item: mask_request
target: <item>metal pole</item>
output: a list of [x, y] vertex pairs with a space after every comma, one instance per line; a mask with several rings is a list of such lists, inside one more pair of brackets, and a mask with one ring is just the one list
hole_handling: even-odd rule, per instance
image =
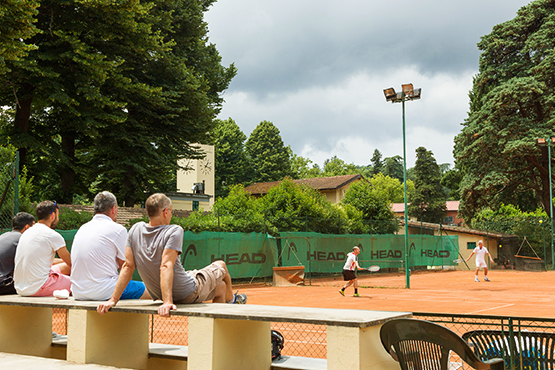
[[408, 220], [407, 197], [407, 186], [406, 163], [406, 146], [405, 123], [405, 94], [403, 90], [402, 95], [402, 113], [403, 135], [403, 159], [404, 161], [403, 166], [404, 188], [404, 204], [405, 236], [405, 264], [406, 286], [407, 289], [410, 289], [410, 277], [409, 254], [408, 227]]
[[549, 192], [550, 196], [549, 200], [550, 210], [551, 240], [551, 244], [552, 264], [552, 270], [555, 270], [555, 257], [554, 244], [553, 221], [553, 203], [552, 186], [551, 151], [551, 137], [548, 142], [548, 150], [549, 172]]
[[14, 215], [18, 213], [19, 211], [19, 153], [20, 152], [16, 151], [15, 156], [14, 177]]

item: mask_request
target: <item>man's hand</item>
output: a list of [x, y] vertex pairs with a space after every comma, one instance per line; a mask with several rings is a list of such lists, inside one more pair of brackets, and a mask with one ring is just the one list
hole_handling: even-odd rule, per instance
[[163, 303], [158, 309], [158, 314], [163, 317], [169, 317], [170, 315], [170, 311], [172, 310], [176, 310], [177, 308], [175, 304], [171, 303]]
[[98, 313], [102, 315], [103, 315], [109, 311], [114, 305], [115, 307], [116, 302], [114, 302], [111, 298], [110, 300], [102, 303], [98, 305], [97, 310]]

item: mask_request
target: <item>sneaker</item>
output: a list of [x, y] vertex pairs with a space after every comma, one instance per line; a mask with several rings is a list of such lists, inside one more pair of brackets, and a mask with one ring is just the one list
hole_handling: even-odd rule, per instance
[[345, 296], [345, 294], [343, 290], [339, 290], [339, 293], [343, 296]]
[[359, 293], [355, 293], [354, 292], [353, 297], [360, 297], [360, 294]]
[[489, 282], [491, 281], [486, 277], [485, 276], [484, 281]]
[[236, 291], [233, 295], [233, 299], [227, 303], [234, 304], [246, 304], [247, 300], [247, 298], [246, 294], [238, 294], [238, 291]]
[[474, 281], [476, 282], [480, 282], [481, 281], [477, 278], [476, 277]]

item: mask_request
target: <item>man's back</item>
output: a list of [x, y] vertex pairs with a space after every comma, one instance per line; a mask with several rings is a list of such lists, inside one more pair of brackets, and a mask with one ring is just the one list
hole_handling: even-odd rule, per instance
[[[135, 263], [141, 277], [153, 299], [162, 299], [160, 283], [160, 268], [164, 249], [168, 249], [177, 250], [180, 255], [182, 251], [183, 235], [183, 229], [177, 225], [164, 225], [152, 227], [142, 221], [133, 226], [129, 232], [127, 244], [132, 250]], [[173, 298], [175, 302], [184, 299], [194, 291], [196, 284], [189, 274], [186, 274], [179, 257], [174, 265]]]
[[21, 235], [16, 252], [15, 261], [14, 279], [16, 288], [19, 294], [27, 296], [35, 293], [41, 288], [48, 278], [53, 261], [57, 250], [65, 246], [65, 242], [61, 235], [44, 224], [38, 223]]
[[14, 262], [16, 250], [19, 240], [22, 234], [16, 230], [12, 230], [14, 231], [3, 233], [5, 234], [0, 235], [0, 282], [4, 281], [4, 279], [8, 277], [13, 275], [14, 267]]
[[115, 222], [109, 217], [103, 214], [96, 214], [91, 221], [83, 225], [78, 231], [75, 236], [71, 253], [72, 265], [71, 279], [73, 296], [79, 300], [108, 300], [113, 292], [118, 276], [118, 266], [117, 259], [125, 261], [125, 244], [127, 236], [127, 232], [125, 228]]

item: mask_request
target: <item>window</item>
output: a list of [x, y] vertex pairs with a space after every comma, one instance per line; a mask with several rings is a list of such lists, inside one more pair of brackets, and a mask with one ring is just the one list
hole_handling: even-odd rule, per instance
[[467, 249], [470, 250], [474, 250], [476, 247], [476, 242], [467, 242]]
[[453, 224], [454, 218], [453, 220], [453, 216], [446, 216], [448, 217], [444, 217], [444, 224]]
[[193, 201], [192, 208], [193, 211], [198, 211], [199, 209], [199, 201]]

